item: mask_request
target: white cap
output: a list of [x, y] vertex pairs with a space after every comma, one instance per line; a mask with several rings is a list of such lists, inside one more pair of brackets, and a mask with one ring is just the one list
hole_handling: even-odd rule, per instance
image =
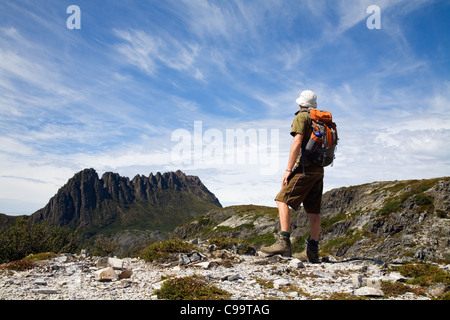
[[304, 107], [313, 108], [317, 108], [317, 96], [314, 92], [310, 90], [305, 90], [307, 91], [303, 91], [300, 95], [299, 98], [296, 99], [296, 103], [301, 106]]

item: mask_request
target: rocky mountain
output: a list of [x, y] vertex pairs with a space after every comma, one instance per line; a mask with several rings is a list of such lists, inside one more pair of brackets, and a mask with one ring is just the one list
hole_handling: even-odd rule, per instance
[[[322, 229], [320, 243], [321, 254], [334, 256], [341, 259], [357, 257], [382, 260], [380, 261], [410, 260], [450, 261], [450, 178], [437, 178], [437, 179], [378, 182], [352, 187], [334, 189], [324, 194], [322, 202]], [[198, 238], [227, 237], [245, 239], [256, 247], [269, 244], [274, 241], [273, 233], [279, 231], [278, 213], [276, 208], [252, 206], [238, 206], [212, 210], [205, 215], [175, 229], [172, 236], [187, 239]], [[291, 240], [296, 251], [301, 251], [309, 234], [309, 223], [307, 215], [301, 210], [292, 213], [291, 228]]]
[[205, 187], [198, 177], [186, 175], [181, 171], [145, 176], [137, 175], [131, 180], [116, 173], [108, 172], [103, 174], [100, 178], [94, 169], [86, 169], [73, 176], [50, 200], [46, 206], [31, 215], [30, 219], [34, 222], [44, 221], [48, 224], [53, 225], [66, 226], [73, 230], [78, 229], [87, 234], [95, 234], [99, 233], [112, 234], [126, 230], [143, 231], [169, 232], [179, 224], [204, 214], [212, 209], [221, 207], [219, 200]]

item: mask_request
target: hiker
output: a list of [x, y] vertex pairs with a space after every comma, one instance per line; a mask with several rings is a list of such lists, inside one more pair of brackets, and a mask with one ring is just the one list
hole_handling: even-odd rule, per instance
[[287, 168], [283, 176], [281, 184], [281, 190], [275, 198], [278, 207], [281, 231], [278, 236], [276, 243], [269, 247], [262, 247], [261, 250], [265, 255], [273, 255], [280, 254], [284, 256], [292, 256], [290, 237], [290, 211], [289, 206], [297, 211], [302, 203], [305, 211], [309, 215], [310, 227], [310, 236], [307, 242], [307, 249], [302, 253], [294, 256], [315, 263], [319, 263], [318, 244], [320, 229], [320, 214], [324, 171], [323, 167], [312, 162], [306, 157], [301, 155], [301, 150], [305, 148], [313, 129], [311, 119], [308, 113], [308, 109], [317, 109], [317, 96], [313, 91], [307, 90], [302, 92], [296, 101], [300, 108], [293, 121], [290, 134], [293, 136], [293, 141], [291, 146]]

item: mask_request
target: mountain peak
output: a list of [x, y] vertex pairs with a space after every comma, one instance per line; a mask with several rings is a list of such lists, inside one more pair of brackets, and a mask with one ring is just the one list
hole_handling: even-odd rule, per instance
[[169, 228], [180, 220], [185, 221], [205, 213], [212, 208], [221, 207], [219, 200], [203, 184], [198, 177], [185, 175], [182, 171], [151, 174], [147, 177], [143, 175], [136, 175], [132, 180], [113, 172], [105, 172], [100, 179], [95, 169], [89, 168], [76, 173], [57, 193], [46, 206], [32, 215], [32, 221], [45, 221], [51, 224], [76, 228], [80, 227], [89, 229], [94, 226], [105, 226], [113, 224], [119, 224], [123, 226], [133, 226], [140, 229], [160, 227]]

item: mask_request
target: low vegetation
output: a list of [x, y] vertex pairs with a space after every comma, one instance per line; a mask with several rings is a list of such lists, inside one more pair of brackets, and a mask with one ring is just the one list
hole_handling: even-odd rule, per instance
[[224, 290], [220, 289], [213, 285], [211, 285], [201, 276], [194, 276], [178, 278], [169, 279], [164, 282], [160, 289], [153, 292], [157, 295], [158, 299], [175, 300], [226, 300], [230, 299], [231, 295], [230, 293]]
[[382, 208], [378, 212], [379, 215], [387, 215], [399, 211], [406, 200], [412, 197], [415, 204], [420, 207], [420, 209], [424, 211], [433, 212], [434, 208], [433, 204], [434, 200], [432, 196], [423, 193], [435, 185], [438, 180], [442, 180], [443, 178], [438, 179], [414, 180], [401, 181], [393, 186], [376, 189], [372, 192], [377, 192], [384, 191], [393, 192], [399, 195], [387, 199]]
[[444, 283], [450, 286], [450, 272], [447, 272], [435, 265], [420, 263], [422, 264], [408, 264], [395, 268], [402, 275], [411, 279], [406, 282], [412, 285], [416, 284], [422, 286], [430, 286], [439, 283]]
[[[408, 278], [405, 283], [382, 281], [381, 288], [385, 295], [395, 297], [410, 292], [416, 295], [422, 295], [426, 296], [429, 288], [430, 287], [437, 284], [442, 284], [450, 286], [450, 272], [444, 270], [435, 265], [423, 263], [415, 264], [412, 263], [390, 268], [392, 271], [396, 271]], [[450, 290], [445, 293], [436, 299], [443, 300], [450, 300]]]
[[25, 259], [21, 259], [13, 261], [0, 265], [0, 270], [6, 270], [23, 271], [27, 270], [32, 269], [36, 266], [36, 264], [33, 260]]
[[424, 287], [406, 285], [406, 284], [399, 282], [382, 281], [381, 284], [381, 289], [386, 296], [395, 297], [410, 292], [416, 295], [425, 295], [427, 290]]
[[139, 255], [142, 259], [148, 262], [155, 261], [163, 261], [173, 256], [173, 254], [190, 252], [195, 247], [191, 244], [186, 242], [176, 238], [165, 241], [161, 242], [152, 244], [146, 247]]
[[244, 241], [242, 240], [235, 239], [224, 237], [214, 237], [208, 240], [210, 244], [215, 246], [219, 250], [225, 249], [226, 250], [235, 250], [240, 254], [244, 254], [251, 250], [251, 246]]
[[0, 230], [0, 263], [5, 263], [22, 259], [29, 255], [44, 252], [53, 252], [57, 253], [64, 252], [73, 252], [77, 249], [76, 232], [71, 234], [67, 229], [57, 226], [50, 226], [43, 223], [33, 224], [22, 218], [16, 221], [15, 225], [7, 229]]

